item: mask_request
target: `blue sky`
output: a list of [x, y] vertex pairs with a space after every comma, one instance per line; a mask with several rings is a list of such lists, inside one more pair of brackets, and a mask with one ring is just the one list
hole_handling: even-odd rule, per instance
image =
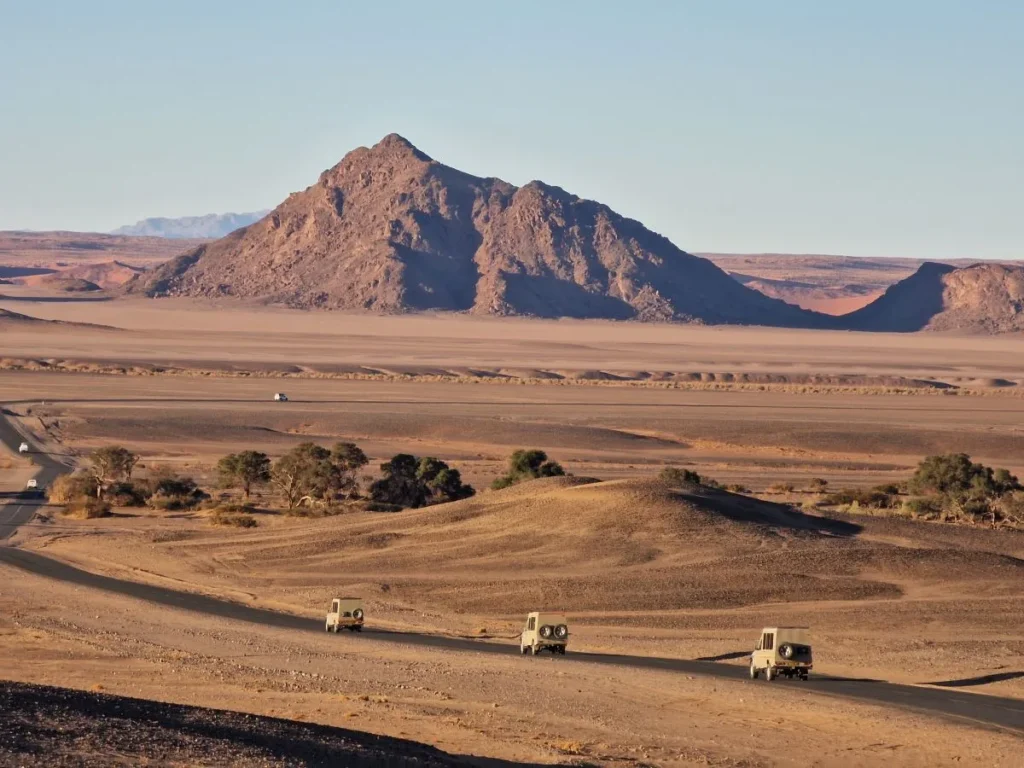
[[0, 0], [0, 228], [105, 230], [149, 216], [175, 216], [271, 207], [353, 149], [398, 131], [434, 158], [468, 171], [521, 184], [535, 177], [609, 204], [692, 251], [832, 253], [926, 257], [1018, 258], [1024, 254], [1024, 6], [1015, 0], [849, 0], [562, 2], [381, 2], [178, 0], [161, 4], [107, 0]]

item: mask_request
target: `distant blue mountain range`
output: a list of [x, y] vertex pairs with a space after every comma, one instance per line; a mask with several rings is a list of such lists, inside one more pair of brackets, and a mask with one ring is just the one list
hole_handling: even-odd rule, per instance
[[200, 216], [173, 218], [148, 218], [131, 225], [123, 226], [114, 230], [109, 234], [132, 236], [145, 236], [182, 239], [197, 238], [217, 239], [248, 225], [264, 217], [269, 210], [255, 212], [239, 213], [211, 214]]

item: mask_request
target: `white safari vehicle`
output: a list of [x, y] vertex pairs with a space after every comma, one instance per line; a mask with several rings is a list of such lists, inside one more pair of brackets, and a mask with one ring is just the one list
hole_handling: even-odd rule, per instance
[[326, 616], [326, 631], [337, 633], [344, 629], [356, 632], [362, 631], [365, 616], [362, 604], [362, 599], [357, 597], [340, 597], [333, 600], [329, 611]]
[[32, 478], [27, 481], [26, 488], [29, 489], [38, 489], [38, 484], [36, 478]]
[[275, 393], [273, 399], [277, 402], [288, 402], [288, 396], [284, 393], [278, 392], [280, 393]]
[[527, 617], [525, 626], [521, 634], [520, 648], [523, 655], [536, 655], [542, 651], [547, 650], [554, 654], [565, 654], [567, 642], [569, 635], [568, 623], [564, 615], [559, 613], [531, 612]]
[[19, 453], [25, 453], [29, 452], [30, 448], [27, 442], [22, 442], [19, 447]]
[[806, 681], [813, 666], [812, 652], [809, 629], [805, 627], [771, 627], [763, 629], [756, 647], [751, 656], [750, 677], [755, 680], [762, 671], [769, 682], [781, 675]]

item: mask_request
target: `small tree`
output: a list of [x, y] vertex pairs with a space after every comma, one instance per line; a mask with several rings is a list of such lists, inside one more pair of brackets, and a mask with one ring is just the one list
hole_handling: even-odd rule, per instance
[[358, 471], [369, 463], [369, 459], [363, 451], [354, 443], [342, 442], [334, 445], [331, 454], [331, 460], [336, 472], [336, 478], [339, 491], [350, 497], [356, 494], [358, 486]]
[[96, 494], [97, 498], [101, 498], [105, 490], [110, 484], [119, 481], [130, 482], [133, 471], [140, 457], [122, 446], [106, 446], [92, 452], [89, 457], [91, 472], [97, 481]]
[[371, 497], [374, 501], [408, 507], [419, 507], [424, 505], [426, 500], [425, 489], [417, 477], [418, 461], [415, 456], [408, 454], [398, 454], [380, 466], [382, 477], [374, 482], [371, 487]]
[[508, 473], [492, 482], [492, 488], [496, 490], [502, 489], [523, 481], [545, 477], [564, 476], [565, 472], [562, 466], [556, 462], [548, 460], [548, 456], [543, 450], [535, 449], [521, 449], [516, 451], [508, 458]]
[[218, 470], [223, 484], [229, 487], [240, 487], [245, 501], [249, 501], [253, 487], [267, 483], [271, 478], [271, 461], [267, 455], [256, 451], [249, 450], [234, 454], [230, 454], [222, 458], [218, 463]]
[[473, 495], [475, 491], [472, 487], [463, 483], [459, 472], [442, 461], [433, 457], [418, 458], [409, 454], [399, 454], [380, 466], [383, 476], [371, 485], [371, 497], [375, 502], [414, 508], [466, 498]]
[[475, 491], [472, 487], [462, 482], [460, 472], [456, 469], [450, 467], [444, 462], [432, 457], [423, 457], [419, 462], [417, 469], [417, 479], [425, 488], [426, 504], [442, 503], [462, 499], [474, 495]]
[[271, 471], [271, 481], [281, 492], [285, 500], [288, 511], [292, 511], [304, 500], [323, 496], [330, 484], [332, 471], [330, 462], [331, 454], [328, 450], [311, 442], [306, 442], [298, 445], [278, 459], [274, 464]]

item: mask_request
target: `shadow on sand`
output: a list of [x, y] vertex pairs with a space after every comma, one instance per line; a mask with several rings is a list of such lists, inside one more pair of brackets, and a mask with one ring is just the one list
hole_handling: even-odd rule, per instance
[[703, 490], [698, 493], [681, 493], [681, 497], [734, 521], [765, 525], [825, 535], [849, 537], [860, 533], [864, 528], [854, 523], [803, 513], [788, 505], [765, 501], [751, 497], [719, 490]]
[[1024, 671], [995, 673], [975, 677], [926, 683], [929, 685], [943, 687], [969, 687], [1010, 680], [1024, 678]]

